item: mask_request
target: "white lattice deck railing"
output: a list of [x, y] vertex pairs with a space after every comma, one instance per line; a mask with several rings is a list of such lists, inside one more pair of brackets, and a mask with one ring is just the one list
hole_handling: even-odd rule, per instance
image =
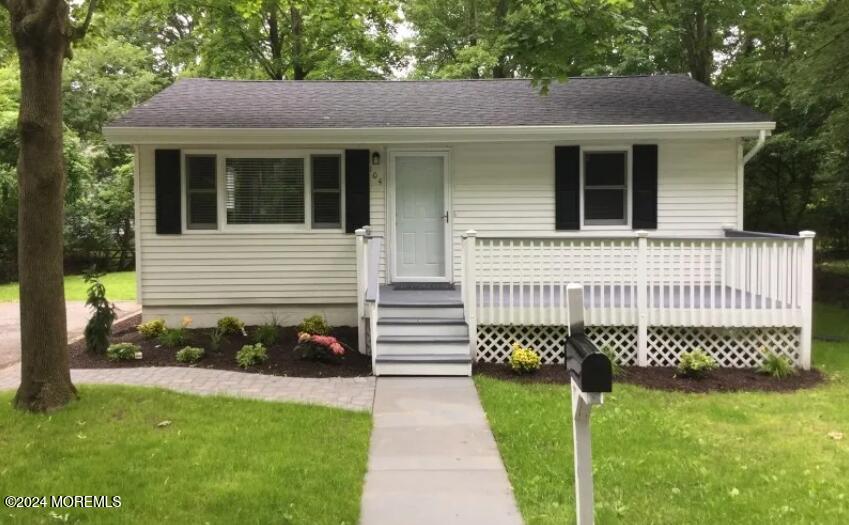
[[[462, 293], [471, 334], [478, 354], [498, 351], [480, 347], [485, 338], [478, 339], [478, 326], [519, 327], [563, 327], [569, 324], [565, 290], [568, 283], [577, 282], [585, 286], [585, 318], [588, 326], [634, 328], [636, 365], [665, 364], [671, 360], [659, 348], [681, 349], [670, 335], [692, 339], [687, 333], [703, 334], [697, 343], [713, 348], [727, 366], [748, 366], [757, 356], [753, 345], [770, 343], [795, 344], [793, 349], [777, 348], [806, 369], [810, 366], [813, 248], [814, 232], [801, 232], [799, 237], [728, 231], [725, 238], [682, 238], [651, 236], [646, 232], [636, 232], [631, 237], [479, 237], [471, 230], [463, 236], [463, 270]], [[717, 337], [723, 328], [758, 328], [745, 348], [726, 337]], [[607, 331], [618, 335], [631, 330]], [[698, 328], [688, 332], [675, 328]], [[733, 356], [735, 346], [740, 357]]]

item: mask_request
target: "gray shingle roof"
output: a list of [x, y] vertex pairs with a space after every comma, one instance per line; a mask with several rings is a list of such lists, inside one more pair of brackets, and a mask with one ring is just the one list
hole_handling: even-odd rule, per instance
[[552, 83], [548, 95], [543, 95], [527, 80], [327, 81], [244, 81], [201, 79], [182, 79], [111, 123], [108, 127], [249, 128], [355, 128], [584, 125], [768, 122], [770, 118], [747, 107], [684, 75], [574, 78], [565, 83]]

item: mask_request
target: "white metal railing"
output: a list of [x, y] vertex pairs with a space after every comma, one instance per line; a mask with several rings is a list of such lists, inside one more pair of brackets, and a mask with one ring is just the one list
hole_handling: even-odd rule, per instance
[[[369, 225], [355, 231], [356, 239], [357, 303], [358, 329], [358, 348], [360, 352], [365, 353], [367, 347], [372, 349], [372, 358], [374, 362], [377, 334], [377, 309], [379, 301], [379, 291], [380, 287], [379, 272], [380, 259], [382, 251], [382, 237], [372, 235]], [[371, 335], [367, 345], [366, 337], [367, 332]]]
[[568, 312], [565, 289], [569, 282], [581, 282], [585, 287], [586, 324], [600, 326], [638, 326], [638, 361], [645, 361], [648, 326], [694, 326], [725, 327], [788, 326], [801, 328], [802, 364], [809, 363], [810, 351], [813, 251], [814, 232], [801, 232], [799, 236], [761, 235], [748, 232], [729, 231], [726, 238], [694, 238], [651, 236], [642, 230], [629, 237], [483, 237], [470, 230], [463, 237], [462, 293], [466, 309], [466, 319], [474, 336], [478, 324], [516, 325], [568, 325]]

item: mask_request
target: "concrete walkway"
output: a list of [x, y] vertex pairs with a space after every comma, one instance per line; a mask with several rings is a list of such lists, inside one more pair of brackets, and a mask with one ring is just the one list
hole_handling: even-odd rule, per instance
[[508, 478], [471, 378], [381, 378], [377, 380], [374, 408], [374, 427], [372, 435], [368, 468], [363, 497], [361, 525], [444, 524], [518, 525], [522, 522]]
[[[10, 303], [0, 303], [0, 369], [20, 361], [20, 318], [19, 303], [14, 302]], [[66, 306], [67, 324], [70, 340], [82, 334], [90, 316], [90, 311], [82, 301], [67, 301]], [[124, 317], [133, 313], [140, 311], [141, 307], [134, 302], [120, 302], [115, 302], [119, 318]]]
[[[71, 370], [72, 380], [75, 384], [112, 384], [159, 387], [179, 392], [202, 395], [223, 395], [273, 401], [281, 401], [314, 404], [359, 411], [370, 411], [372, 407], [375, 381], [375, 377], [339, 378], [298, 378], [229, 371], [182, 367], [144, 367], [139, 368], [89, 369], [75, 369]], [[0, 370], [0, 390], [16, 389], [20, 381], [20, 364]]]

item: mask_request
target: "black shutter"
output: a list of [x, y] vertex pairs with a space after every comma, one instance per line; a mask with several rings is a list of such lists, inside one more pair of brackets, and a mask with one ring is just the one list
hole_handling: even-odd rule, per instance
[[632, 208], [633, 212], [632, 225], [634, 229], [657, 229], [658, 149], [658, 145], [633, 145], [633, 203]]
[[181, 201], [180, 150], [155, 150], [155, 162], [156, 234], [180, 234], [182, 229], [181, 220]]
[[580, 146], [557, 146], [555, 150], [555, 230], [580, 230], [580, 225]]
[[369, 174], [370, 169], [370, 150], [345, 150], [345, 201], [346, 233], [354, 233], [358, 229], [369, 224], [370, 216]]

